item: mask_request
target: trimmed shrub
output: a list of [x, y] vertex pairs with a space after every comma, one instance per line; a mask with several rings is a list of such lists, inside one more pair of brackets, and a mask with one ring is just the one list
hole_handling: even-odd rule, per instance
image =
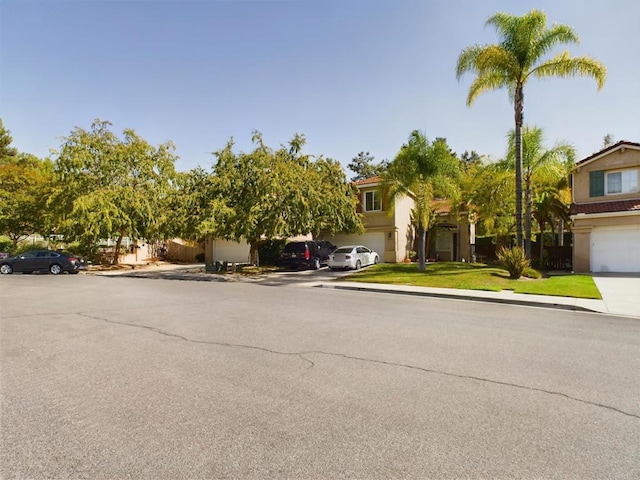
[[524, 274], [526, 270], [531, 268], [530, 262], [525, 253], [523, 248], [516, 246], [511, 248], [503, 247], [497, 253], [498, 260], [506, 269], [509, 273], [511, 279], [518, 279]]

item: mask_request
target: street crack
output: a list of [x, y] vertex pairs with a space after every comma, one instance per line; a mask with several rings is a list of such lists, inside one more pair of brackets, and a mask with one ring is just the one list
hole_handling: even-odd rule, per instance
[[277, 355], [297, 357], [305, 361], [308, 365], [307, 369], [313, 368], [316, 364], [304, 356], [306, 352], [283, 352], [257, 346], [224, 342], [208, 341], [191, 339], [181, 335], [167, 332], [159, 328], [150, 326], [117, 321], [83, 313], [79, 313], [78, 315], [96, 320], [103, 321], [109, 323], [139, 328], [151, 331], [155, 333], [187, 342], [196, 344], [213, 345], [232, 348], [240, 348], [261, 351]]
[[191, 339], [181, 335], [170, 333], [156, 327], [117, 321], [82, 313], [78, 315], [96, 320], [148, 330], [158, 334], [195, 344], [201, 344], [260, 351], [276, 355], [298, 357], [308, 364], [307, 370], [315, 367], [315, 362], [307, 358], [308, 355], [321, 355], [394, 367], [404, 368], [421, 372], [449, 377], [475, 381], [547, 394], [561, 397], [584, 404], [609, 410], [633, 418], [640, 419], [640, 415], [627, 412], [612, 406], [579, 398], [557, 391], [533, 387], [481, 377], [460, 374], [427, 368], [414, 365], [355, 356], [339, 353], [316, 350], [297, 352], [285, 352], [252, 345], [240, 344], [225, 342], [208, 341]]

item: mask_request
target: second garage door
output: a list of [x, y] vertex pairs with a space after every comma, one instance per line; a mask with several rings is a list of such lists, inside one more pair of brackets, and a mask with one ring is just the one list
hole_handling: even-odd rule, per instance
[[624, 227], [597, 227], [592, 230], [590, 238], [591, 243], [590, 250], [590, 263], [592, 272], [640, 272], [640, 225], [636, 226]]
[[381, 261], [384, 261], [385, 243], [385, 234], [382, 232], [377, 232], [373, 233], [367, 233], [360, 235], [338, 235], [326, 239], [337, 246], [354, 245], [363, 245], [376, 252], [379, 256]]

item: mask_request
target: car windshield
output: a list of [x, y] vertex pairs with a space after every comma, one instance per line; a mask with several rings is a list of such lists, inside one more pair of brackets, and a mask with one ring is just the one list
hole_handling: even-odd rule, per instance
[[334, 253], [351, 253], [353, 249], [352, 247], [343, 247], [336, 249]]

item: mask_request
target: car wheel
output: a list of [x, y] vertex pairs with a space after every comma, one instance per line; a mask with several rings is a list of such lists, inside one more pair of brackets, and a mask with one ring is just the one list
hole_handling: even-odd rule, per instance
[[377, 264], [379, 263], [379, 257], [376, 255], [374, 258], [374, 262], [372, 263]]
[[358, 270], [361, 268], [361, 261], [359, 260], [356, 261], [355, 269]]
[[56, 275], [60, 274], [62, 271], [62, 267], [58, 264], [52, 264], [49, 268], [49, 270], [51, 274]]
[[315, 258], [314, 261], [312, 269], [316, 270], [320, 269], [321, 265], [319, 258]]
[[11, 265], [7, 264], [3, 264], [1, 265], [0, 266], [0, 273], [3, 274], [9, 274], [13, 273], [13, 269]]

